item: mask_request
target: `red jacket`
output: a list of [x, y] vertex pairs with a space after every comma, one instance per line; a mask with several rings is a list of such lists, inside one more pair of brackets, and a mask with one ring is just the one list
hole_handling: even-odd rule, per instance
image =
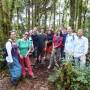
[[63, 37], [55, 35], [53, 37], [53, 42], [54, 48], [61, 48], [63, 45]]

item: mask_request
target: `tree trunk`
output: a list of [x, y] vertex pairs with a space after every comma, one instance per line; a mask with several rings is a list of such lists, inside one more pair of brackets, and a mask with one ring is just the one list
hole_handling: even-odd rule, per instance
[[34, 16], [34, 26], [37, 26], [37, 1], [35, 0], [35, 8], [34, 13], [35, 11]]
[[32, 30], [34, 25], [33, 24], [33, 0], [32, 1]]
[[54, 21], [53, 24], [53, 28], [55, 31], [55, 23], [56, 11], [56, 2], [54, 0], [54, 12], [53, 10], [54, 14], [54, 19], [53, 17]]
[[78, 29], [81, 28], [81, 24], [82, 16], [82, 0], [78, 0], [78, 9], [79, 7], [78, 12]]
[[72, 28], [73, 29], [74, 29], [74, 25], [75, 17], [75, 0], [70, 0], [70, 19], [69, 24]]
[[17, 6], [17, 30], [19, 30], [19, 8]]
[[88, 0], [86, 0], [85, 3], [84, 11], [83, 14], [84, 12], [83, 21], [83, 29], [85, 29], [86, 21], [86, 16], [87, 10]]
[[46, 8], [47, 0], [45, 0], [44, 11], [45, 18], [44, 21], [44, 27], [46, 31], [47, 25], [47, 9]]
[[30, 0], [28, 0], [28, 8], [27, 6], [28, 10], [28, 32], [30, 29]]
[[13, 16], [13, 12], [15, 7], [15, 4], [16, 0], [12, 0], [12, 3], [10, 13], [10, 21], [8, 22], [9, 24], [10, 25], [6, 27], [8, 27], [8, 30], [12, 30], [12, 26], [11, 25]]

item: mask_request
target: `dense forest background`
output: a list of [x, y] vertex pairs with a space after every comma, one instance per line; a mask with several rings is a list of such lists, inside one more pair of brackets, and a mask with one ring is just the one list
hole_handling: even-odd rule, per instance
[[0, 0], [0, 46], [2, 46], [5, 42], [7, 39], [9, 31], [14, 29], [15, 31], [16, 29], [19, 34], [24, 32], [24, 31], [32, 29], [35, 26], [37, 26], [45, 29], [45, 31], [47, 27], [53, 27], [53, 30], [55, 30], [59, 28], [63, 25], [67, 27], [68, 26], [70, 25], [74, 30], [75, 31], [76, 31], [80, 28], [83, 28], [84, 31], [87, 36], [89, 36], [90, 22], [90, 0]]
[[[78, 68], [80, 67], [72, 67], [74, 66], [70, 63], [66, 63], [62, 62], [60, 68], [55, 68], [54, 72], [53, 73], [47, 71], [48, 62], [48, 60], [44, 66], [40, 65], [39, 68], [33, 68], [33, 70], [35, 74], [38, 78], [34, 80], [25, 79], [25, 81], [21, 80], [20, 84], [14, 89], [11, 87], [11, 83], [9, 81], [9, 76], [6, 63], [3, 57], [3, 50], [2, 50], [5, 45], [5, 43], [7, 40], [9, 36], [9, 31], [14, 30], [16, 30], [20, 36], [23, 32], [28, 31], [36, 26], [39, 28], [44, 28], [46, 31], [48, 27], [52, 27], [54, 31], [55, 30], [59, 29], [62, 25], [66, 27], [71, 26], [72, 28], [75, 32], [79, 30], [78, 29], [82, 28], [84, 31], [85, 37], [86, 35], [89, 39], [90, 41], [90, 0], [0, 0], [0, 90], [56, 90], [57, 87], [57, 90], [90, 90], [90, 49], [89, 47], [89, 52], [87, 55], [87, 61], [86, 66], [87, 66], [83, 71]], [[53, 84], [49, 83], [52, 82]]]

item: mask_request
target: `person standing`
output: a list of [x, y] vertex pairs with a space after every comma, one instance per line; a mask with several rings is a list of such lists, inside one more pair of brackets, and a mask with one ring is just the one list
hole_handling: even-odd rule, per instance
[[39, 40], [38, 45], [39, 43], [38, 50], [38, 55], [39, 59], [38, 57], [40, 63], [44, 64], [45, 59], [45, 55], [46, 43], [46, 36], [44, 32], [44, 29], [42, 29], [41, 29], [39, 34], [38, 32], [38, 38]]
[[[29, 33], [29, 38], [28, 36], [29, 43], [29, 47], [30, 45], [31, 50], [29, 54], [30, 54], [29, 57], [32, 58], [34, 50], [34, 47], [32, 37], [32, 30], [30, 30]], [[31, 65], [34, 66], [35, 66], [35, 60], [31, 59]]]
[[63, 40], [63, 37], [59, 35], [61, 34], [58, 32], [56, 32], [53, 37], [53, 48], [50, 60], [48, 68], [49, 70], [52, 66], [53, 65], [57, 65], [55, 66], [59, 67], [58, 63], [60, 62], [61, 56], [60, 52], [63, 42], [62, 44]]
[[65, 45], [64, 49], [65, 55], [65, 59], [68, 61], [72, 61], [73, 60], [74, 48], [74, 41], [75, 37], [73, 36], [75, 36], [73, 32], [71, 27], [68, 27], [67, 29], [67, 33], [68, 33], [66, 37]]
[[52, 45], [53, 40], [53, 36], [52, 29], [48, 29], [46, 39], [47, 39], [46, 42], [47, 46], [46, 44], [46, 49], [47, 59], [49, 59], [49, 57], [50, 57], [52, 52], [52, 48], [53, 44]]
[[32, 36], [34, 50], [33, 55], [35, 62], [35, 64], [39, 63], [39, 49], [40, 43], [39, 45], [40, 40], [39, 42], [38, 30], [37, 27], [34, 27], [33, 32], [31, 38]]
[[32, 31], [30, 31], [29, 34], [28, 39], [29, 41], [29, 45], [31, 49], [31, 51], [32, 53], [34, 49], [32, 37]]
[[88, 52], [88, 40], [83, 34], [83, 30], [81, 29], [79, 29], [76, 37], [75, 36], [74, 47], [74, 54], [75, 64], [76, 66], [80, 64], [80, 68], [84, 68], [86, 63], [86, 55]]
[[26, 76], [26, 69], [28, 71], [28, 75], [33, 78], [34, 78], [34, 75], [32, 69], [30, 60], [29, 55], [30, 50], [31, 52], [30, 43], [28, 39], [28, 32], [25, 32], [25, 33], [22, 38], [23, 39], [21, 39], [17, 42], [19, 50], [20, 58], [20, 63], [22, 67], [22, 75], [24, 79]]
[[64, 27], [60, 29], [60, 34], [63, 38], [63, 47], [62, 45], [61, 49], [60, 53], [61, 51], [61, 59], [65, 59], [65, 52], [64, 51], [66, 38], [67, 36], [67, 29]]
[[8, 65], [11, 78], [11, 80], [12, 84], [16, 85], [21, 76], [21, 66], [18, 59], [18, 48], [16, 42], [16, 32], [15, 31], [11, 31], [10, 34], [10, 39], [6, 42], [6, 46], [7, 54], [8, 54], [6, 58], [7, 63]]

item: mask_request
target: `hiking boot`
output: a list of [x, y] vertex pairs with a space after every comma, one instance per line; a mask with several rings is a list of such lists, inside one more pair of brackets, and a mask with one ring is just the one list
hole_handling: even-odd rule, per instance
[[33, 75], [32, 76], [28, 76], [29, 79], [36, 79], [37, 77]]
[[11, 80], [12, 87], [13, 86], [17, 86], [18, 85], [18, 81], [14, 80]]
[[32, 78], [32, 79], [36, 79], [37, 77], [33, 75]]

